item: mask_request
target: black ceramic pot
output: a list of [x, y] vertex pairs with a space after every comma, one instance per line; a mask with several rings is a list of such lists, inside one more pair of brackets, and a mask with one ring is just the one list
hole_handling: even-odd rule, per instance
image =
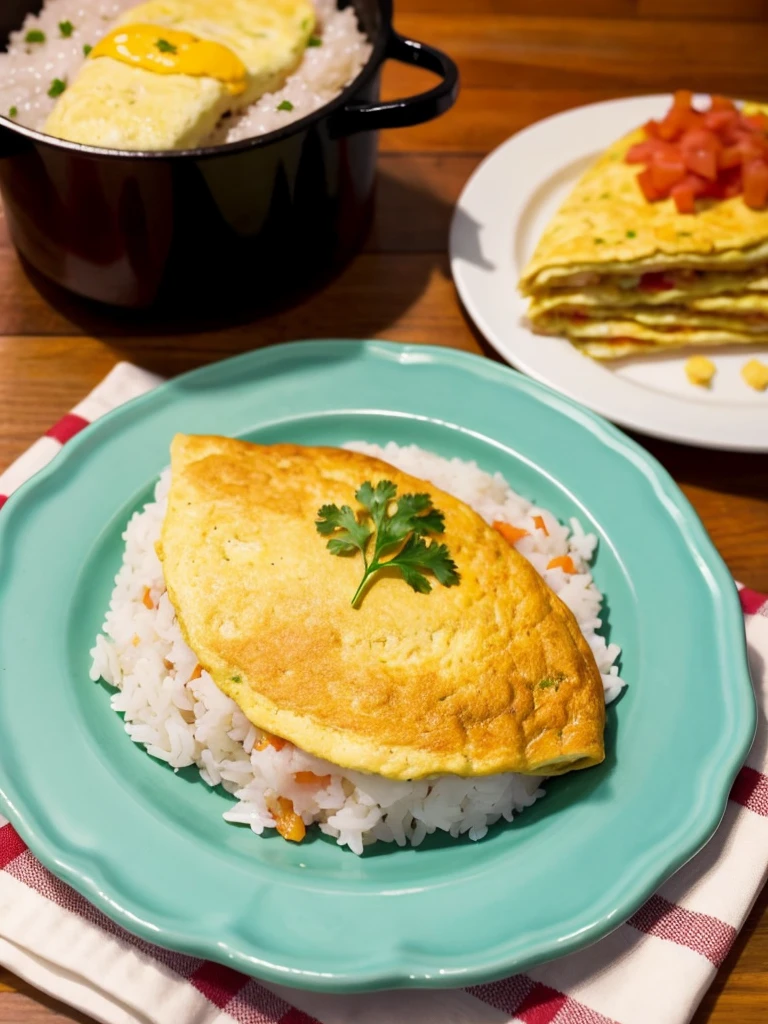
[[[427, 45], [404, 38], [392, 30], [392, 0], [353, 0], [359, 22], [373, 44], [371, 57], [356, 80], [332, 103], [278, 131], [230, 145], [177, 152], [123, 152], [67, 143], [19, 126], [0, 115], [0, 187], [12, 238], [20, 254], [41, 274], [74, 293], [109, 304], [141, 309], [200, 300], [223, 304], [301, 289], [355, 252], [364, 237], [371, 215], [377, 146], [377, 130], [412, 125], [435, 118], [451, 107], [458, 92], [458, 72], [450, 57]], [[379, 101], [380, 67], [387, 58], [418, 65], [442, 77], [436, 88], [415, 97], [385, 103]], [[30, 10], [39, 10], [42, 0], [2, 0], [0, 7], [0, 46]]]

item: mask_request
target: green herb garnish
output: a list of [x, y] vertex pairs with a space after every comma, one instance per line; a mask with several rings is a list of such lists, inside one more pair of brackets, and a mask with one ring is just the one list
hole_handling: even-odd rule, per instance
[[604, 239], [602, 238], [597, 237], [593, 239], [595, 245], [605, 244], [604, 243]]
[[63, 38], [68, 38], [72, 36], [74, 30], [74, 26], [68, 19], [59, 23], [58, 26], [60, 33]]
[[9, 115], [11, 118], [15, 118], [18, 114], [18, 110], [16, 106], [12, 106], [9, 110]]
[[[319, 510], [315, 528], [321, 535], [331, 537], [326, 546], [333, 555], [353, 555], [358, 551], [362, 554], [364, 569], [363, 577], [350, 603], [355, 607], [371, 577], [382, 569], [396, 569], [408, 585], [416, 592], [426, 594], [433, 588], [424, 573], [431, 572], [444, 587], [459, 584], [460, 576], [446, 545], [433, 541], [428, 543], [422, 538], [431, 533], [442, 534], [444, 530], [444, 514], [433, 507], [430, 494], [405, 494], [396, 500], [397, 486], [383, 479], [374, 488], [370, 482], [363, 483], [354, 496], [365, 511], [358, 517], [350, 506], [324, 505]], [[367, 550], [370, 539], [375, 532], [372, 558], [368, 559]], [[397, 554], [382, 562], [383, 556], [398, 548]], [[396, 501], [396, 508], [390, 513], [390, 506]]]
[[66, 90], [66, 82], [59, 78], [55, 78], [50, 85], [48, 92], [49, 97], [55, 98], [61, 95]]
[[45, 33], [39, 30], [29, 30], [25, 37], [25, 42], [29, 44], [40, 43], [44, 43], [46, 39]]
[[322, 45], [322, 40], [319, 36], [311, 35], [307, 42], [307, 47], [318, 47]]
[[629, 229], [626, 233], [626, 237], [629, 239], [633, 239], [636, 238], [637, 234], [638, 233], [634, 230]]
[[238, 675], [234, 675], [232, 676], [231, 677], [231, 681], [235, 683], [240, 683], [242, 678]]
[[160, 52], [176, 54], [178, 49], [177, 46], [162, 38], [159, 38], [155, 44]]
[[294, 109], [294, 105], [289, 100], [284, 100], [275, 108], [279, 111], [291, 111]]
[[84, 44], [83, 49], [83, 53], [85, 57], [89, 57], [88, 56], [91, 52], [93, 48], [91, 44]]

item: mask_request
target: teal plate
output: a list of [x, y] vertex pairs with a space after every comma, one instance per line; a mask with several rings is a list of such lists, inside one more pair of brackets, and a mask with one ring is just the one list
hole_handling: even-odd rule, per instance
[[[691, 507], [663, 469], [631, 440], [596, 416], [523, 376], [487, 360], [449, 350], [374, 342], [314, 341], [269, 348], [187, 374], [111, 413], [71, 441], [55, 461], [10, 499], [0, 518], [0, 787], [7, 815], [42, 862], [122, 926], [151, 942], [224, 963], [275, 983], [320, 990], [355, 991], [389, 987], [457, 986], [494, 979], [586, 945], [628, 918], [656, 887], [709, 839], [723, 814], [729, 788], [754, 736], [755, 716], [739, 603], [733, 582]], [[121, 532], [130, 514], [148, 499], [175, 431], [234, 435], [259, 441], [337, 445], [348, 439], [412, 443], [501, 472], [514, 488], [566, 518], [575, 515], [600, 538], [594, 576], [607, 597], [607, 629], [623, 649], [621, 671], [629, 686], [608, 715], [607, 759], [602, 766], [554, 780], [543, 800], [478, 843], [434, 837], [415, 850], [379, 845], [360, 858], [315, 834], [299, 846], [226, 824], [220, 816], [231, 798], [202, 784], [192, 769], [175, 774], [129, 741], [103, 687], [88, 681], [89, 649], [99, 629], [121, 556]]]

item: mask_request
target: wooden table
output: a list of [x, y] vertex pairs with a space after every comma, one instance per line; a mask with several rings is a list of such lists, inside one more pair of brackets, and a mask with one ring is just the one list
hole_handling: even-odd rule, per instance
[[[449, 51], [461, 66], [463, 91], [455, 110], [435, 123], [382, 135], [378, 216], [365, 250], [333, 283], [292, 310], [242, 327], [180, 336], [127, 333], [113, 322], [93, 322], [75, 306], [42, 298], [19, 267], [0, 221], [0, 469], [6, 466], [123, 358], [166, 376], [264, 344], [306, 337], [377, 337], [450, 346], [494, 356], [460, 308], [449, 274], [446, 246], [451, 209], [464, 182], [485, 154], [515, 132], [538, 119], [576, 105], [624, 95], [665, 91], [678, 87], [768, 99], [768, 2], [762, 0], [447, 0], [397, 0], [399, 30]], [[642, 442], [664, 463], [692, 501], [734, 575], [749, 586], [768, 592], [768, 458], [704, 451], [646, 439]], [[768, 1018], [768, 903], [764, 892], [695, 1019], [695, 1024], [763, 1024]], [[0, 1023], [86, 1020], [0, 970]], [[386, 95], [409, 94], [425, 86], [427, 75], [395, 64], [385, 70]]]

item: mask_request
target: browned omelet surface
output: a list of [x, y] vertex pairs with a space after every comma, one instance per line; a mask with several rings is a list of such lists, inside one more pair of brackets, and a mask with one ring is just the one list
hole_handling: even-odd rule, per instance
[[[604, 696], [598, 668], [572, 614], [523, 557], [463, 502], [374, 458], [345, 450], [287, 445], [259, 446], [226, 438], [178, 435], [171, 446], [172, 481], [159, 549], [169, 594], [187, 642], [214, 679], [254, 724], [338, 765], [399, 780], [439, 774], [481, 775], [507, 771], [553, 775], [599, 763], [603, 758]], [[363, 481], [393, 480], [400, 494], [427, 491], [445, 515], [445, 540], [461, 574], [461, 584], [446, 589], [434, 580], [431, 594], [416, 594], [395, 574], [376, 577], [357, 610], [349, 604], [362, 575], [362, 558], [331, 556], [315, 527], [317, 509], [326, 502], [356, 506], [354, 493]]]

